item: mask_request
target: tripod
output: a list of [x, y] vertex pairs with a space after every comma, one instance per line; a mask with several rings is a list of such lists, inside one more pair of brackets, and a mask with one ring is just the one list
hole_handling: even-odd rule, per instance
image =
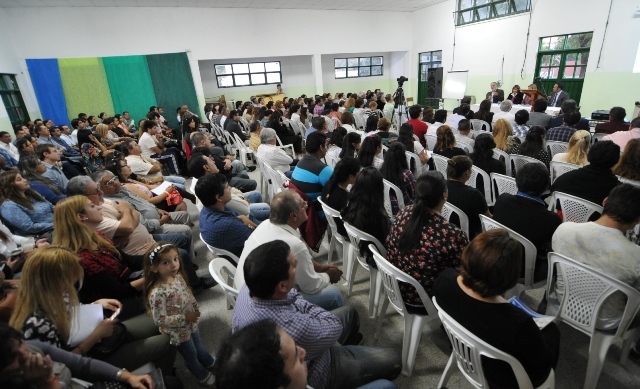
[[[409, 118], [408, 113], [408, 111], [406, 107], [406, 103], [403, 89], [401, 83], [399, 83], [397, 89], [394, 93], [393, 98], [396, 103], [395, 106], [398, 110], [399, 120], [398, 125], [400, 125], [401, 121], [401, 117], [403, 113], [401, 111], [402, 107], [404, 107], [404, 114], [408, 121]], [[394, 114], [395, 116], [395, 112], [394, 110]]]

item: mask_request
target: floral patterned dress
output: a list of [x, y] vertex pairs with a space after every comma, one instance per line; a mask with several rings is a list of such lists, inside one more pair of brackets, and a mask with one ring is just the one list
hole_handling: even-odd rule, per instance
[[149, 301], [154, 322], [158, 326], [161, 333], [170, 334], [170, 344], [176, 346], [190, 339], [191, 333], [197, 331], [198, 321], [187, 323], [185, 319], [185, 313], [198, 311], [198, 304], [187, 284], [180, 274], [174, 277], [173, 282], [164, 284], [157, 284], [152, 290], [149, 296]]
[[81, 147], [81, 154], [88, 168], [91, 173], [101, 170], [105, 170], [105, 163], [103, 158], [101, 157], [100, 152], [93, 144], [89, 143], [84, 143]]
[[[413, 212], [414, 206], [410, 205], [402, 210], [396, 217], [391, 227], [390, 233], [386, 241], [386, 246], [388, 251], [387, 260], [399, 269], [413, 277], [425, 288], [426, 292], [430, 295], [433, 283], [442, 271], [450, 267], [455, 267], [459, 265], [462, 252], [468, 243], [468, 239], [464, 232], [438, 214], [431, 213], [429, 220], [420, 231], [413, 231], [414, 234], [422, 234], [418, 246], [408, 253], [402, 253], [402, 248], [398, 246], [399, 239], [402, 232]], [[405, 283], [401, 283], [400, 288], [405, 304], [418, 308], [424, 306], [415, 288]]]

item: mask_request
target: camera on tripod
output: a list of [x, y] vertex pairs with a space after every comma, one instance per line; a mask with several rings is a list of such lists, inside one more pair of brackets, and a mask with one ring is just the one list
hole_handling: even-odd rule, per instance
[[400, 76], [400, 77], [396, 79], [398, 83], [398, 87], [402, 87], [403, 83], [409, 79], [403, 76]]

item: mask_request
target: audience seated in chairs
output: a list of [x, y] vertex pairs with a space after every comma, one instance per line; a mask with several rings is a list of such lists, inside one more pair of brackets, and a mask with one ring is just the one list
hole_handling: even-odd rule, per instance
[[515, 144], [511, 154], [521, 155], [537, 159], [545, 164], [548, 170], [551, 158], [551, 157], [544, 147], [545, 128], [538, 126], [531, 127], [526, 136], [525, 141], [521, 144]]
[[475, 139], [474, 150], [470, 156], [475, 166], [486, 172], [487, 174], [496, 173], [504, 175], [506, 174], [506, 166], [504, 161], [498, 160], [493, 158], [493, 149], [496, 148], [496, 144], [491, 134], [481, 134]]
[[456, 139], [453, 133], [452, 128], [447, 125], [441, 125], [437, 130], [437, 141], [433, 151], [437, 154], [441, 155], [447, 158], [451, 158], [457, 155], [466, 155], [466, 152], [462, 149], [456, 146]]
[[[330, 207], [339, 212], [347, 205], [349, 193], [347, 189], [350, 185], [354, 185], [356, 178], [361, 168], [359, 161], [352, 157], [345, 157], [338, 162], [330, 179], [323, 189], [322, 196], [322, 201]], [[339, 233], [346, 237], [347, 235], [342, 219], [336, 216], [334, 219]]]
[[[467, 246], [462, 254], [460, 273], [452, 268], [444, 270], [434, 283], [433, 290], [437, 303], [444, 311], [469, 332], [502, 351], [514, 357], [522, 364], [534, 387], [539, 387], [546, 379], [557, 364], [559, 351], [559, 332], [557, 326], [551, 323], [541, 331], [532, 318], [525, 312], [509, 303], [501, 295], [516, 285], [521, 274], [523, 247], [504, 230], [496, 229], [481, 233]], [[512, 370], [505, 362], [489, 358], [482, 358], [483, 371], [488, 382], [497, 387], [510, 388], [518, 386]]]
[[[172, 183], [179, 187], [180, 189], [185, 190], [186, 179], [178, 176], [162, 176], [162, 164], [159, 162], [148, 157], [143, 156], [140, 145], [135, 140], [131, 139], [123, 142], [121, 149], [124, 155], [128, 165], [131, 169], [132, 173], [141, 179], [149, 180], [150, 183], [159, 183], [163, 181], [167, 181]], [[190, 196], [186, 195], [184, 197], [193, 200]]]
[[587, 156], [590, 148], [591, 136], [588, 131], [582, 130], [577, 130], [569, 139], [567, 152], [554, 154], [552, 161], [555, 161], [569, 163], [580, 166], [588, 164]]
[[[452, 223], [443, 218], [440, 214], [448, 195], [446, 182], [440, 172], [427, 172], [420, 176], [416, 183], [416, 196], [415, 203], [400, 211], [392, 223], [389, 235], [386, 239], [385, 245], [388, 251], [387, 260], [393, 265], [416, 279], [425, 289], [427, 293], [431, 294], [434, 280], [447, 268], [456, 268], [459, 264], [462, 253], [469, 241], [465, 233]], [[400, 284], [400, 288], [406, 307], [410, 313], [426, 314], [423, 303], [414, 288], [406, 284]], [[437, 234], [429, 232], [438, 230]]]
[[301, 294], [294, 288], [297, 260], [288, 244], [280, 240], [275, 240], [258, 246], [248, 255], [243, 266], [246, 283], [240, 291], [235, 307], [232, 324], [234, 332], [264, 319], [274, 320], [301, 347], [307, 350], [305, 359], [308, 365], [308, 383], [317, 388], [336, 388], [353, 389], [378, 379], [395, 379], [401, 372], [401, 354], [399, 350], [358, 346], [363, 336], [359, 332], [359, 317], [356, 309], [348, 305], [329, 312], [305, 300]]
[[357, 156], [361, 164], [362, 168], [373, 167], [380, 169], [383, 163], [382, 154], [382, 140], [376, 133], [369, 133], [363, 137], [362, 143]]
[[516, 174], [516, 184], [519, 192], [515, 195], [504, 193], [497, 198], [494, 208], [494, 220], [522, 235], [532, 243], [537, 249], [537, 255], [535, 268], [534, 281], [543, 280], [547, 275], [547, 254], [551, 249], [551, 238], [562, 221], [557, 214], [547, 209], [547, 204], [541, 199], [541, 195], [549, 188], [549, 172], [538, 163], [530, 163], [522, 166]]
[[323, 215], [321, 208], [317, 202], [317, 197], [321, 195], [324, 187], [329, 180], [334, 170], [325, 164], [323, 160], [327, 151], [326, 141], [327, 137], [324, 133], [317, 131], [310, 134], [307, 138], [305, 149], [307, 153], [298, 163], [292, 173], [291, 177], [291, 181], [299, 190], [307, 195], [311, 199], [318, 214]]
[[[170, 347], [168, 335], [160, 334], [151, 317], [141, 316], [124, 321], [125, 339], [119, 346], [110, 352], [101, 353], [95, 350], [97, 343], [111, 335], [117, 322], [105, 318], [85, 340], [75, 347], [69, 347], [68, 342], [72, 323], [75, 319], [70, 312], [79, 305], [79, 299], [74, 284], [82, 285], [84, 273], [77, 255], [68, 248], [59, 247], [39, 248], [32, 255], [31, 260], [26, 263], [23, 273], [16, 307], [9, 324], [23, 334], [25, 340], [37, 340], [79, 355], [87, 355], [132, 371], [148, 362], [153, 362], [167, 375], [171, 374], [175, 356], [175, 352]], [[115, 299], [102, 299], [94, 301], [110, 312], [122, 307], [122, 303]]]
[[295, 282], [298, 290], [306, 300], [326, 309], [334, 309], [344, 305], [340, 290], [332, 284], [338, 283], [343, 272], [334, 265], [321, 264], [313, 260], [309, 248], [302, 239], [299, 228], [307, 219], [307, 205], [294, 190], [285, 190], [274, 197], [271, 204], [271, 214], [270, 219], [263, 222], [259, 225], [247, 240], [242, 251], [234, 279], [234, 287], [239, 290], [244, 285], [245, 281], [243, 266], [248, 255], [257, 247], [264, 243], [272, 241], [276, 237], [286, 242], [289, 246], [297, 262]]
[[[61, 189], [46, 177], [43, 176], [47, 168], [44, 162], [32, 155], [26, 155], [19, 160], [18, 167], [23, 178], [29, 180], [30, 188], [38, 193], [48, 201], [54, 205], [60, 200], [67, 197]], [[66, 184], [64, 188], [66, 191]]]
[[281, 148], [277, 146], [276, 133], [274, 129], [266, 127], [262, 129], [260, 133], [260, 141], [261, 143], [257, 151], [257, 156], [275, 170], [286, 174], [291, 175], [289, 172], [293, 170], [297, 162]]
[[579, 169], [565, 173], [556, 179], [550, 188], [551, 192], [558, 191], [576, 196], [594, 203], [600, 205], [612, 189], [619, 184], [618, 178], [611, 170], [618, 162], [620, 158], [620, 147], [611, 141], [599, 141], [590, 148], [587, 157], [589, 164]]
[[580, 112], [576, 110], [570, 111], [564, 114], [563, 121], [563, 125], [549, 129], [546, 135], [546, 140], [551, 141], [568, 142], [572, 136], [576, 131], [576, 126], [579, 122], [581, 118]]
[[[401, 190], [405, 207], [406, 206], [413, 204], [415, 195], [415, 186], [416, 180], [408, 165], [405, 153], [406, 149], [402, 143], [394, 142], [390, 146], [384, 156], [384, 162], [380, 170], [383, 176], [383, 178], [395, 185]], [[399, 211], [399, 202], [394, 191], [390, 196], [392, 211], [394, 215]]]
[[[456, 156], [448, 161], [447, 172], [447, 202], [461, 209], [469, 219], [469, 240], [473, 239], [475, 236], [481, 232], [481, 224], [478, 215], [482, 214], [492, 218], [492, 215], [488, 208], [484, 193], [474, 187], [466, 185], [472, 173], [473, 161], [467, 156]], [[478, 188], [484, 188], [479, 185], [479, 180], [483, 178], [478, 176]], [[458, 225], [453, 219], [449, 219], [454, 222], [454, 224]]]
[[0, 214], [10, 228], [18, 235], [33, 236], [50, 233], [53, 228], [53, 205], [30, 187], [29, 183], [16, 169], [0, 174], [0, 190], [4, 200], [0, 206]]
[[[567, 113], [579, 109], [575, 100], [569, 99], [562, 102], [561, 107], [561, 114], [554, 117], [549, 121], [548, 127], [552, 128], [560, 126], [563, 124], [564, 116]], [[589, 119], [585, 118], [581, 118], [579, 122], [574, 126], [578, 130], [583, 130], [590, 131]]]
[[327, 154], [337, 159], [341, 158], [339, 156], [342, 151], [342, 146], [344, 142], [344, 139], [347, 134], [347, 130], [343, 127], [337, 127], [332, 133], [331, 137], [329, 141], [328, 148], [326, 154]]
[[533, 112], [529, 112], [529, 119], [526, 125], [531, 126], [538, 125], [547, 128], [549, 125], [551, 119], [551, 115], [546, 114], [546, 110], [548, 107], [548, 101], [544, 98], [539, 98], [533, 102]]
[[[302, 154], [302, 138], [295, 133], [296, 132], [283, 122], [283, 117], [281, 111], [276, 111], [271, 114], [267, 124], [262, 124], [266, 127], [274, 129], [279, 138], [283, 145], [292, 144], [294, 148], [295, 153], [298, 155]], [[321, 131], [322, 127], [316, 129]], [[308, 133], [304, 135], [308, 137]], [[324, 125], [324, 119], [322, 119], [323, 123]]]
[[150, 120], [145, 120], [141, 128], [141, 135], [138, 142], [141, 147], [141, 155], [148, 158], [159, 160], [168, 170], [171, 175], [179, 175], [182, 158], [177, 150], [165, 147], [164, 142], [164, 137], [157, 122], [160, 118], [156, 117], [156, 121]]
[[491, 100], [483, 100], [479, 105], [479, 109], [474, 115], [474, 119], [484, 120], [489, 126], [489, 128], [484, 128], [485, 132], [486, 131], [492, 132], [492, 126], [494, 113], [491, 110]]

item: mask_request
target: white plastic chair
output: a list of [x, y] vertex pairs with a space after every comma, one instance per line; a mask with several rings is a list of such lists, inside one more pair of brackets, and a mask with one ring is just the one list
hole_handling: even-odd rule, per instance
[[226, 298], [227, 304], [227, 309], [231, 309], [235, 304], [239, 292], [233, 287], [236, 268], [227, 259], [218, 257], [212, 260], [209, 264], [209, 271], [214, 280], [221, 286]]
[[528, 163], [538, 163], [544, 166], [546, 170], [546, 165], [541, 161], [535, 158], [519, 155], [512, 154], [510, 157], [511, 159], [512, 166], [512, 170], [514, 177], [517, 173], [518, 169]]
[[[473, 130], [478, 132], [479, 133], [485, 133], [490, 132], [490, 128], [491, 128], [488, 122], [478, 119], [471, 119], [470, 121], [472, 125]], [[483, 125], [485, 129], [483, 131]]]
[[547, 150], [551, 157], [552, 157], [556, 154], [566, 152], [568, 149], [568, 143], [566, 142], [554, 141], [546, 141], [546, 146]]
[[[547, 295], [554, 290], [555, 283], [553, 274], [556, 266], [558, 274], [562, 274], [564, 289], [555, 321], [561, 321], [591, 337], [589, 355], [585, 378], [584, 389], [595, 389], [609, 348], [614, 341], [623, 340], [623, 345], [621, 351], [620, 363], [625, 364], [632, 341], [637, 339], [640, 327], [630, 329], [629, 326], [640, 307], [640, 292], [631, 286], [624, 283], [597, 270], [557, 253], [551, 252], [548, 258], [549, 263], [548, 274]], [[615, 293], [623, 293], [626, 297], [626, 303], [619, 325], [615, 332], [609, 331], [604, 332], [596, 329], [597, 319], [600, 311], [605, 300]]]
[[574, 170], [579, 169], [581, 166], [559, 161], [551, 161], [550, 164], [551, 183], [553, 183], [558, 177], [567, 172]]
[[516, 286], [505, 293], [505, 298], [509, 298], [513, 296], [520, 296], [521, 293], [526, 290], [539, 288], [545, 285], [546, 281], [545, 279], [536, 282], [534, 281], [535, 267], [537, 253], [537, 249], [533, 243], [523, 236], [509, 228], [484, 215], [479, 214], [483, 232], [494, 229], [504, 229], [509, 232], [510, 237], [521, 243], [524, 247], [524, 279], [520, 280]]
[[[479, 389], [489, 388], [489, 384], [484, 377], [482, 362], [482, 357], [501, 360], [509, 364], [514, 373], [519, 389], [534, 389], [529, 377], [522, 365], [517, 359], [487, 343], [466, 329], [439, 307], [434, 296], [433, 302], [451, 343], [453, 350], [437, 387], [440, 388], [445, 387], [454, 371], [453, 367], [454, 359], [459, 370], [472, 386]], [[551, 389], [555, 388], [555, 375], [552, 369], [546, 381], [538, 388]]]
[[448, 221], [450, 220], [452, 214], [457, 214], [459, 219], [459, 226], [462, 231], [465, 232], [466, 236], [469, 237], [469, 219], [467, 215], [459, 208], [448, 202], [445, 202], [444, 206], [442, 210], [441, 215], [443, 217]]
[[556, 191], [549, 197], [551, 198], [549, 208], [550, 211], [556, 211], [557, 202], [560, 202], [560, 208], [562, 211], [563, 222], [567, 222], [569, 221], [577, 223], [584, 223], [588, 222], [590, 217], [596, 212], [602, 214], [603, 210], [603, 207], [599, 205], [581, 198], [565, 193]]
[[511, 176], [512, 176], [511, 160], [511, 156], [507, 153], [499, 149], [495, 148], [493, 150], [493, 158], [497, 160], [503, 161], [505, 163], [506, 171], [506, 175]]
[[207, 243], [203, 238], [202, 234], [200, 232], [199, 236], [201, 241], [206, 245], [209, 250], [215, 257], [219, 257], [223, 256], [229, 258], [237, 264], [238, 262], [239, 264], [239, 258], [234, 254], [226, 250], [214, 247]]
[[254, 158], [259, 168], [261, 175], [261, 194], [267, 199], [271, 192], [270, 187], [271, 183], [265, 168], [264, 165], [264, 161], [258, 157], [257, 152], [254, 152]]
[[393, 190], [397, 200], [399, 211], [405, 207], [403, 195], [402, 191], [397, 186], [385, 179], [383, 179], [384, 191], [384, 205], [388, 215], [392, 217], [396, 215], [392, 212], [392, 208], [390, 196], [390, 191]]
[[603, 133], [595, 133], [591, 135], [591, 145], [592, 145], [601, 140], [603, 140], [601, 139], [609, 134]]
[[335, 168], [339, 160], [339, 159], [334, 157], [333, 155], [327, 154], [326, 153], [325, 158], [327, 165], [331, 167], [331, 168]]
[[248, 160], [247, 155], [253, 155], [253, 150], [250, 149], [239, 137], [236, 133], [233, 133], [236, 149], [237, 149], [242, 162], [246, 167], [248, 164]]
[[442, 173], [445, 179], [447, 179], [447, 170], [448, 162], [449, 158], [434, 153], [432, 156], [433, 160], [436, 170]]
[[284, 150], [288, 155], [294, 157], [295, 159], [295, 152], [294, 148], [292, 144], [284, 145], [283, 144], [278, 136], [276, 134], [276, 138], [278, 146]]
[[[482, 193], [483, 193], [488, 206], [494, 205], [495, 201], [492, 197], [492, 190], [490, 182], [490, 176], [483, 170], [472, 164], [472, 172], [470, 177], [465, 184], [469, 186], [473, 187], [477, 189]], [[481, 176], [483, 179], [483, 188], [478, 188], [478, 176]]]
[[283, 191], [285, 184], [289, 179], [281, 172], [274, 169], [268, 164], [265, 162], [263, 162], [264, 167], [268, 177], [272, 184], [270, 187], [271, 192], [269, 197], [272, 199], [277, 194]]
[[370, 276], [369, 306], [368, 310], [369, 314], [369, 318], [375, 318], [377, 314], [382, 286], [382, 281], [378, 275], [378, 270], [367, 264], [366, 259], [360, 252], [360, 241], [373, 243], [379, 252], [380, 252], [386, 257], [387, 252], [383, 245], [375, 237], [360, 230], [352, 226], [346, 222], [343, 223], [349, 237], [350, 242], [351, 258], [355, 258], [356, 260], [350, 260], [350, 268], [346, 270], [349, 277], [348, 297], [351, 295], [357, 269], [355, 265], [357, 261], [363, 268], [369, 272]]
[[[386, 255], [382, 255], [375, 250], [373, 245], [369, 245], [370, 249], [373, 253], [373, 257], [379, 271], [379, 277], [382, 281], [387, 297], [384, 302], [378, 320], [375, 338], [377, 338], [389, 304], [390, 303], [396, 311], [404, 317], [404, 329], [402, 353], [402, 374], [406, 376], [410, 376], [414, 367], [417, 351], [419, 346], [422, 333], [422, 328], [428, 323], [435, 322], [431, 329], [436, 328], [438, 319], [437, 311], [423, 286], [414, 278], [394, 266], [386, 260]], [[403, 282], [413, 286], [416, 290], [427, 311], [428, 315], [410, 314], [407, 310], [400, 291], [398, 282]]]
[[461, 148], [468, 154], [472, 153], [473, 151], [473, 149], [471, 145], [467, 143], [460, 141], [461, 142], [457, 142], [456, 145], [457, 146]]
[[631, 180], [626, 178], [620, 177], [619, 176], [619, 181], [623, 183], [625, 183], [638, 187], [640, 187], [640, 181]]
[[405, 151], [408, 166], [409, 166], [410, 169], [412, 165], [412, 160], [413, 162], [414, 169], [412, 169], [412, 172], [416, 178], [420, 176], [424, 171], [424, 167], [425, 167], [417, 154], [414, 153], [409, 151]]
[[492, 189], [496, 190], [495, 195], [495, 202], [499, 196], [504, 193], [508, 193], [516, 196], [518, 190], [515, 178], [508, 176], [496, 173], [491, 173], [490, 176], [492, 184]]
[[337, 225], [334, 218], [340, 218], [340, 212], [339, 212], [332, 208], [321, 200], [321, 196], [318, 196], [317, 199], [321, 206], [325, 215], [331, 231], [330, 245], [328, 255], [328, 262], [331, 263], [336, 244], [336, 241], [342, 245], [343, 257], [343, 265], [346, 265], [347, 269], [349, 266], [348, 259], [348, 241], [345, 245], [345, 240], [341, 234], [337, 230]]
[[418, 141], [419, 142], [420, 140], [418, 136], [414, 134], [413, 135], [413, 139], [414, 141]]
[[436, 135], [426, 134], [424, 134], [427, 146], [427, 148], [429, 151], [433, 151], [437, 143], [437, 137]]

